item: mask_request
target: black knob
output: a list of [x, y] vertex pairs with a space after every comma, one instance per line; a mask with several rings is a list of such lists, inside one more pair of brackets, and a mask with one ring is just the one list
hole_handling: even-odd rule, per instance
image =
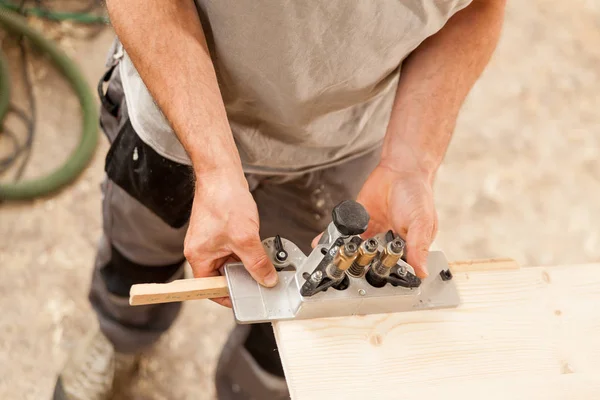
[[333, 221], [338, 231], [344, 235], [357, 235], [366, 231], [370, 217], [364, 207], [356, 201], [346, 200], [334, 207], [332, 214]]
[[288, 254], [284, 249], [282, 241], [280, 236], [276, 235], [274, 240], [274, 244], [276, 252], [275, 257], [277, 261], [282, 262], [286, 260], [288, 256]]

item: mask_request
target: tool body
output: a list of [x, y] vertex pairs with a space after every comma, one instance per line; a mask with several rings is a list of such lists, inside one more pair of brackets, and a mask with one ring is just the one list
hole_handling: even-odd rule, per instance
[[[224, 269], [229, 293], [233, 306], [236, 321], [243, 324], [292, 319], [300, 319], [399, 312], [416, 310], [457, 307], [461, 301], [444, 253], [437, 251], [430, 252], [427, 264], [429, 276], [422, 280], [416, 276], [414, 270], [403, 258], [405, 245], [404, 240], [390, 231], [364, 240], [359, 236], [365, 232], [369, 221], [369, 215], [359, 203], [345, 200], [334, 208], [332, 221], [311, 253], [307, 256], [292, 242], [278, 236], [263, 240], [263, 246], [279, 274], [279, 282], [274, 288], [265, 288], [255, 281], [241, 263], [227, 264]], [[211, 292], [206, 294], [182, 290], [185, 280], [164, 284], [153, 284], [154, 289], [147, 291], [161, 295], [142, 294], [141, 289], [147, 289], [148, 285], [133, 285], [131, 293], [130, 304], [147, 304], [168, 301], [179, 301], [192, 298], [211, 297]], [[225, 288], [220, 286], [218, 293], [222, 295]], [[142, 300], [134, 302], [134, 297]]]
[[404, 241], [392, 232], [377, 235], [364, 241], [360, 236], [367, 228], [369, 216], [360, 204], [352, 201], [344, 201], [334, 208], [332, 221], [311, 253], [307, 256], [292, 242], [284, 239], [280, 241], [287, 255], [284, 262], [277, 262], [276, 255], [281, 250], [273, 237], [262, 242], [278, 270], [280, 281], [275, 288], [264, 288], [253, 280], [241, 263], [226, 265], [225, 271], [236, 320], [240, 323], [251, 323], [281, 320], [386, 313], [424, 309], [455, 307], [460, 303], [457, 289], [452, 279], [446, 279], [449, 272], [448, 264], [443, 252], [430, 252], [428, 260], [429, 277], [423, 280], [416, 276], [412, 267], [403, 260]]

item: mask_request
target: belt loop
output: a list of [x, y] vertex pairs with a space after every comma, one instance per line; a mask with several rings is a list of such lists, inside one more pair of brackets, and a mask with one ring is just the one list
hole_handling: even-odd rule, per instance
[[107, 96], [104, 90], [104, 84], [109, 82], [115, 69], [119, 64], [124, 55], [124, 50], [122, 44], [116, 37], [109, 50], [105, 65], [107, 69], [106, 71], [99, 81], [97, 89], [98, 95], [102, 104], [106, 111], [110, 113], [113, 117], [117, 118], [120, 104], [114, 104]]
[[113, 104], [107, 97], [104, 91], [104, 83], [108, 82], [110, 79], [114, 70], [119, 63], [116, 63], [110, 67], [104, 74], [100, 80], [97, 87], [98, 95], [103, 106], [115, 119], [118, 115], [119, 104]]

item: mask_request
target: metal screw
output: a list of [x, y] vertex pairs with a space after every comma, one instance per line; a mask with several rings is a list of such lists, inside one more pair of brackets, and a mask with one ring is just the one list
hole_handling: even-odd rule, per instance
[[323, 274], [321, 271], [315, 271], [312, 275], [310, 279], [311, 279], [311, 281], [316, 283], [320, 281], [321, 281]]
[[335, 256], [336, 252], [337, 254], [338, 248], [336, 245], [335, 247], [334, 247], [329, 251], [329, 255], [331, 256]]
[[355, 243], [351, 242], [349, 242], [344, 245], [344, 251], [347, 256], [351, 256], [355, 254], [353, 253], [356, 253], [358, 249], [358, 247]]
[[365, 249], [369, 251], [369, 252], [373, 252], [377, 250], [378, 246], [378, 244], [377, 240], [371, 238], [367, 240], [365, 244]]
[[360, 289], [359, 288], [358, 293], [360, 296], [364, 296], [366, 295], [366, 291], [364, 289]]
[[402, 253], [402, 252], [404, 248], [404, 243], [401, 239], [397, 238], [395, 240], [390, 243], [390, 250], [395, 254], [397, 254]]

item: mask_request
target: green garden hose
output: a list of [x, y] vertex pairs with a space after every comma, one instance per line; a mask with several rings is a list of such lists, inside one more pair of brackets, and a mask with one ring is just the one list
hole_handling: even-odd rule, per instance
[[[102, 23], [106, 24], [109, 23], [108, 18], [103, 15], [98, 15], [90, 13], [70, 12], [46, 10], [38, 7], [27, 7], [23, 9], [26, 15], [30, 15], [56, 21], [64, 21], [69, 20], [81, 23]], [[0, 7], [2, 7], [12, 11], [16, 11], [20, 10], [20, 6], [10, 1], [0, 0]]]
[[[76, 148], [64, 164], [45, 176], [13, 183], [0, 183], [0, 200], [26, 200], [52, 193], [75, 179], [87, 165], [93, 154], [96, 146], [98, 121], [97, 107], [94, 96], [85, 79], [74, 62], [51, 41], [27, 24], [26, 20], [19, 15], [4, 8], [0, 7], [0, 26], [12, 34], [25, 36], [33, 46], [48, 56], [57, 68], [67, 79], [78, 97], [82, 110], [82, 133], [81, 138]], [[0, 107], [5, 95], [8, 97], [8, 91], [4, 89], [9, 83], [7, 74], [3, 74], [5, 68], [0, 68], [0, 86], [2, 90], [0, 94]]]
[[9, 107], [11, 89], [10, 88], [10, 77], [7, 60], [2, 52], [0, 50], [0, 130], [2, 127], [2, 123], [7, 112]]

